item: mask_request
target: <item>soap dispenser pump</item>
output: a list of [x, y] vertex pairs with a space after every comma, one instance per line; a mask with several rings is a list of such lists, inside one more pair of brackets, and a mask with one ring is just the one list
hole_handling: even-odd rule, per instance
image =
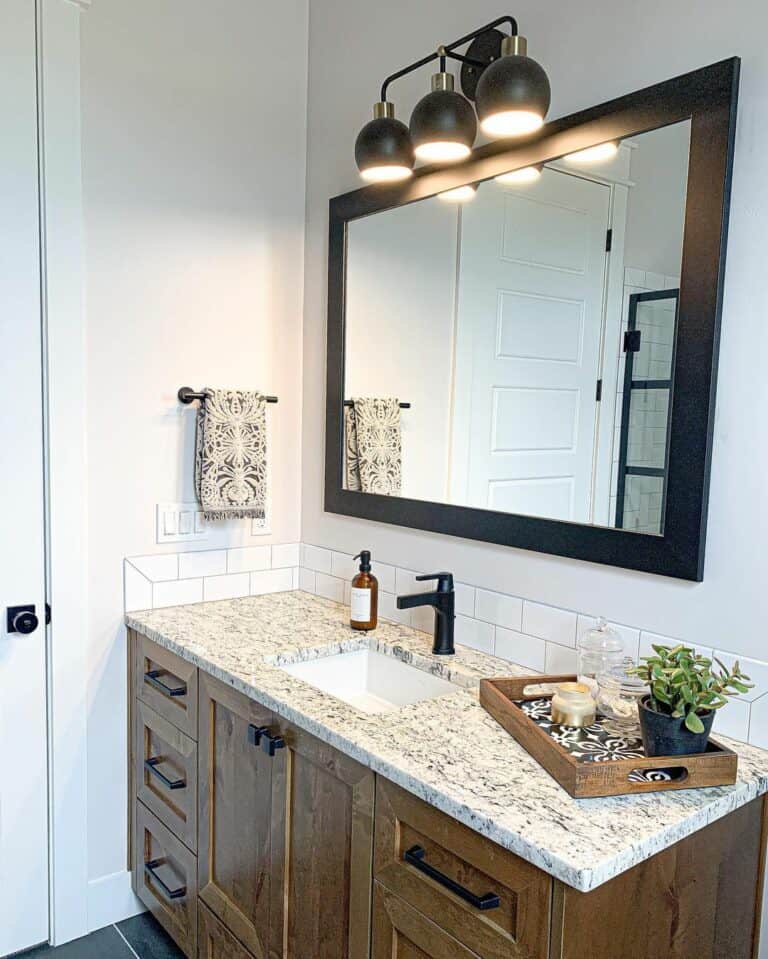
[[360, 560], [359, 571], [351, 581], [351, 607], [350, 624], [353, 629], [365, 631], [375, 629], [377, 625], [378, 581], [371, 571], [371, 553], [366, 549], [353, 558]]

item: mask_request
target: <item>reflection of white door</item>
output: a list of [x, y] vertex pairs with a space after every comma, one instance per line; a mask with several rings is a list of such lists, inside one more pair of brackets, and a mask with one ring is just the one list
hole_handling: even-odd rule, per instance
[[589, 522], [596, 421], [596, 386], [599, 376], [610, 188], [566, 173], [546, 169], [535, 184], [512, 186], [491, 182], [481, 185], [474, 200], [462, 208], [461, 256], [459, 277], [452, 489], [452, 501], [490, 509], [584, 522]]
[[[47, 781], [43, 503], [43, 462], [40, 273], [39, 242], [35, 4], [26, 0], [2, 0], [0, 7], [0, 120], [4, 144], [0, 156], [0, 367], [3, 401], [0, 407], [0, 434], [4, 453], [0, 481], [0, 891], [0, 957], [48, 940]], [[29, 635], [6, 630], [6, 606], [34, 605], [40, 623]]]

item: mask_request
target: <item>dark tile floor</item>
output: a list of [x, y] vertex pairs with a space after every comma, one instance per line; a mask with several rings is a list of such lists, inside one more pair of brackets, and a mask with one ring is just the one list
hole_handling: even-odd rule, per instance
[[150, 915], [145, 913], [114, 925], [106, 927], [87, 936], [59, 947], [40, 946], [19, 955], [18, 959], [87, 959], [183, 959], [183, 955], [164, 931]]

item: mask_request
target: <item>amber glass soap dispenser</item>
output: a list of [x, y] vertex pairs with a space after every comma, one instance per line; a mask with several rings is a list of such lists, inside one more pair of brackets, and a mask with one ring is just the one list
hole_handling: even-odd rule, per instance
[[351, 581], [351, 613], [350, 624], [353, 629], [360, 630], [371, 630], [377, 627], [378, 580], [371, 572], [371, 551], [364, 550], [354, 558], [360, 560], [359, 571]]

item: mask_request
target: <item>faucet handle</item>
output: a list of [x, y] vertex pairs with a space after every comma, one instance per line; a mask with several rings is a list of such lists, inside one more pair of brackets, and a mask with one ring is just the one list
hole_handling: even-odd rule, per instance
[[420, 582], [434, 580], [438, 580], [437, 592], [452, 592], [454, 588], [453, 573], [443, 571], [431, 574], [418, 575], [414, 578]]

